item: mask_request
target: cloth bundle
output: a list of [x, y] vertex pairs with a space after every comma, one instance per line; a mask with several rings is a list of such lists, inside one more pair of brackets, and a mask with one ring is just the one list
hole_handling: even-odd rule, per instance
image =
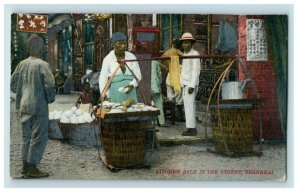
[[181, 51], [175, 48], [172, 48], [168, 50], [163, 54], [163, 57], [169, 57], [171, 58], [169, 62], [168, 61], [169, 75], [169, 82], [172, 87], [174, 87], [174, 89], [176, 93], [180, 93], [181, 92], [180, 75], [180, 71], [179, 56], [182, 56], [183, 54]]

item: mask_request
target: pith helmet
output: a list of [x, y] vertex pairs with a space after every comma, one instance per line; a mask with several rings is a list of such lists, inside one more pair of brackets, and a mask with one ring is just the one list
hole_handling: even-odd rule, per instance
[[196, 41], [191, 33], [187, 32], [185, 32], [179, 40], [182, 41], [186, 40], [190, 40], [194, 42]]

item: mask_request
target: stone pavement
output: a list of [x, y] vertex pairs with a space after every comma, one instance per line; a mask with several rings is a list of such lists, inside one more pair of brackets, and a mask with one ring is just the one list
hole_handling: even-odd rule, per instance
[[[105, 167], [98, 158], [104, 153], [101, 147], [89, 146], [77, 146], [61, 140], [50, 139], [39, 168], [50, 173], [50, 177], [41, 180], [62, 180], [60, 179], [81, 180], [187, 180], [210, 181], [285, 181], [286, 177], [286, 145], [283, 143], [269, 143], [263, 145], [263, 154], [260, 156], [254, 156], [233, 158], [207, 152], [207, 148], [212, 146], [211, 141], [204, 138], [204, 126], [199, 122], [197, 126], [199, 135], [196, 137], [182, 137], [180, 134], [185, 123], [176, 123], [176, 125], [165, 128], [157, 127], [160, 131], [156, 134], [162, 146], [157, 149], [147, 149], [145, 164], [152, 166], [147, 169], [126, 169], [116, 172], [112, 172]], [[10, 177], [14, 179], [22, 178], [20, 171], [21, 167], [20, 156], [21, 131], [19, 118], [14, 109], [15, 102], [11, 101], [10, 144]], [[70, 94], [68, 95], [57, 95], [55, 103], [49, 105], [49, 111], [70, 109], [74, 105], [77, 98], [77, 94]], [[208, 136], [211, 137], [211, 130], [208, 128]], [[254, 149], [258, 151], [258, 145], [253, 145]]]

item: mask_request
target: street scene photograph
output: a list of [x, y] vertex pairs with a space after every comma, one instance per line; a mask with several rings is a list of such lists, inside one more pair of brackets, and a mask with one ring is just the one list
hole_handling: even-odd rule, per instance
[[92, 180], [189, 181], [238, 181], [283, 183], [287, 181], [288, 109], [289, 27], [290, 17], [286, 14], [255, 14], [185, 13], [121, 13], [111, 12], [37, 12], [14, 12], [10, 14], [10, 70], [8, 86], [9, 90], [9, 161], [9, 177], [12, 181], [45, 180]]

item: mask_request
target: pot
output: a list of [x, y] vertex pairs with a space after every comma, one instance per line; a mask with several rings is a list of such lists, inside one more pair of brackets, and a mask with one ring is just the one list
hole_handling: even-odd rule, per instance
[[223, 82], [221, 91], [222, 95], [222, 99], [243, 99], [243, 90], [246, 85], [250, 80], [251, 79], [247, 79], [244, 81], [233, 81]]

